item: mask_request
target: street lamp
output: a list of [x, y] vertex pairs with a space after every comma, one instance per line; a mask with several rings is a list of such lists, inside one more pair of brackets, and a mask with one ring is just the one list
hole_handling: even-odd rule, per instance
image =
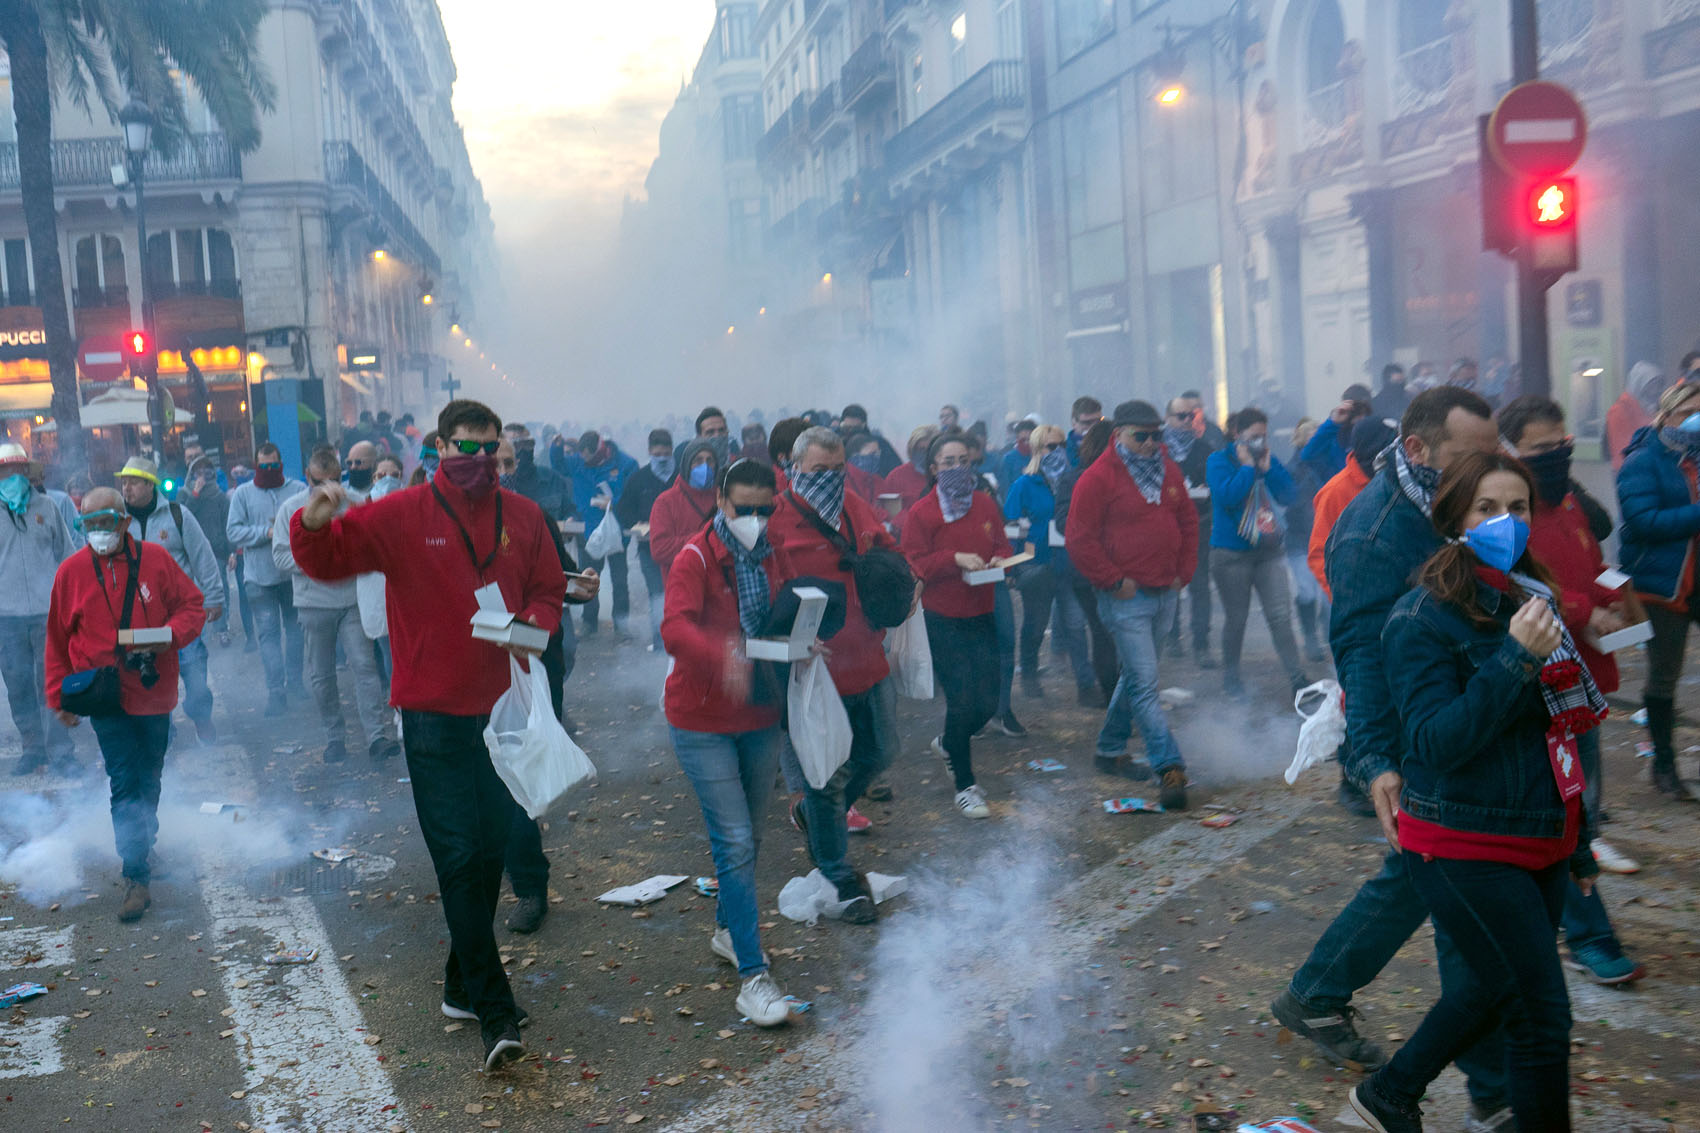
[[[158, 341], [153, 327], [145, 202], [144, 170], [155, 118], [150, 106], [133, 96], [118, 114], [128, 158], [129, 175], [134, 187], [138, 238], [138, 262], [140, 271], [141, 327], [152, 343]], [[157, 351], [140, 362], [149, 392], [148, 416], [156, 457], [162, 457], [164, 448], [164, 418], [157, 372]]]

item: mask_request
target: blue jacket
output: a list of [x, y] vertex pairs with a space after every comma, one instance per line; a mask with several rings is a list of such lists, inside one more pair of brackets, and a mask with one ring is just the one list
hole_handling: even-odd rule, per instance
[[[1402, 808], [1413, 817], [1464, 833], [1550, 838], [1563, 836], [1567, 811], [1554, 779], [1545, 738], [1551, 720], [1539, 687], [1540, 662], [1509, 636], [1508, 626], [1521, 601], [1478, 584], [1477, 600], [1493, 619], [1492, 627], [1481, 627], [1425, 589], [1413, 589], [1396, 604], [1382, 636], [1385, 667], [1398, 675], [1397, 707], [1404, 743]], [[1582, 877], [1596, 874], [1585, 817], [1571, 869]]]
[[1325, 483], [1343, 470], [1349, 453], [1340, 436], [1340, 426], [1330, 417], [1321, 422], [1310, 439], [1299, 453], [1298, 460], [1309, 467], [1320, 483]]
[[[1248, 552], [1253, 547], [1240, 535], [1238, 530], [1248, 498], [1260, 476], [1254, 465], [1240, 463], [1235, 445], [1210, 453], [1206, 466], [1212, 501], [1211, 548]], [[1284, 507], [1291, 505], [1298, 496], [1293, 477], [1275, 456], [1271, 455], [1270, 469], [1261, 477], [1277, 505]]]
[[[576, 452], [567, 454], [564, 459], [564, 473], [572, 483], [573, 497], [578, 513], [584, 520], [586, 533], [595, 531], [604, 517], [603, 509], [592, 506], [592, 501], [599, 495], [610, 494], [614, 501], [618, 501], [630, 476], [636, 472], [638, 467], [635, 460], [610, 444], [611, 458], [599, 466], [591, 466]], [[608, 493], [600, 492], [601, 485], [608, 485]]]
[[[1443, 544], [1427, 515], [1404, 494], [1390, 461], [1346, 508], [1332, 530], [1325, 548], [1326, 576], [1333, 598], [1330, 622], [1330, 646], [1344, 693], [1348, 738], [1341, 755], [1344, 772], [1364, 790], [1383, 772], [1398, 771], [1403, 743], [1383, 654], [1382, 635], [1395, 604], [1411, 589], [1417, 569]], [[1407, 670], [1402, 665], [1396, 670], [1402, 682]]]
[[1055, 514], [1055, 499], [1051, 488], [1043, 476], [1038, 474], [1024, 474], [1015, 479], [1008, 489], [1004, 504], [1004, 517], [1012, 522], [1024, 517], [1030, 521], [1030, 533], [1028, 537], [1034, 548], [1036, 565], [1049, 564], [1053, 549], [1050, 545], [1049, 528]]
[[1007, 494], [1016, 480], [1025, 474], [1025, 470], [1031, 459], [1030, 455], [1024, 455], [1016, 448], [1012, 447], [1003, 454], [998, 471], [1000, 489]]
[[1681, 465], [1681, 455], [1660, 440], [1656, 429], [1650, 426], [1637, 430], [1626, 450], [1627, 456], [1617, 478], [1621, 520], [1620, 538], [1624, 570], [1632, 576], [1636, 592], [1669, 601], [1685, 600], [1692, 587], [1694, 540], [1700, 533], [1700, 503], [1696, 503]]

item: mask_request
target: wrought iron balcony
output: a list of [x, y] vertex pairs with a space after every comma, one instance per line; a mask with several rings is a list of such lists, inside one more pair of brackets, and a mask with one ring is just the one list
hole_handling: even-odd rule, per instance
[[[242, 177], [240, 157], [222, 132], [188, 134], [174, 154], [148, 153], [143, 170], [148, 186], [229, 181], [238, 181]], [[98, 138], [57, 140], [52, 143], [52, 170], [55, 189], [96, 187], [109, 190], [113, 187], [112, 167], [128, 165], [128, 154], [120, 136]], [[0, 144], [0, 192], [17, 192], [21, 187], [17, 144]]]
[[771, 156], [783, 150], [797, 137], [807, 131], [809, 119], [809, 103], [806, 95], [800, 93], [757, 142], [756, 155], [758, 162], [764, 162]]
[[[993, 126], [999, 113], [1024, 111], [1028, 102], [1022, 63], [1008, 60], [993, 62], [971, 76], [947, 96], [889, 140], [885, 148], [886, 168], [893, 178], [910, 172], [943, 150], [972, 145]], [[992, 140], [1019, 141], [1020, 129], [995, 134]]]
[[324, 143], [325, 176], [328, 184], [350, 189], [386, 230], [400, 240], [417, 258], [420, 264], [435, 274], [442, 272], [440, 258], [433, 247], [378, 178], [369, 168], [351, 143], [339, 141]]
[[847, 108], [853, 108], [862, 100], [882, 93], [889, 95], [895, 91], [895, 72], [890, 58], [886, 53], [883, 34], [875, 34], [868, 37], [855, 51], [841, 69], [840, 86], [843, 104]]

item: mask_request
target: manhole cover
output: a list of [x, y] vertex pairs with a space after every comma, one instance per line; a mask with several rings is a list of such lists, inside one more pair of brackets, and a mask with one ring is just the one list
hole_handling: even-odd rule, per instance
[[360, 880], [343, 864], [331, 865], [315, 862], [271, 871], [254, 886], [279, 895], [317, 895], [343, 892], [360, 886]]

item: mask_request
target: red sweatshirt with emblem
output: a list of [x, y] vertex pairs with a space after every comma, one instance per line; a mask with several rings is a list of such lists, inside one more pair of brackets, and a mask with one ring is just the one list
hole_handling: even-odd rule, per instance
[[717, 507], [716, 488], [693, 489], [682, 476], [657, 497], [650, 516], [650, 553], [665, 578], [674, 559], [689, 542], [707, 528]]
[[[318, 531], [307, 531], [298, 511], [290, 521], [291, 547], [300, 570], [317, 580], [332, 581], [364, 573], [382, 573], [386, 579], [386, 605], [394, 665], [391, 704], [400, 709], [457, 716], [485, 716], [510, 685], [508, 655], [500, 646], [471, 638], [470, 620], [478, 608], [475, 592], [488, 583], [499, 584], [507, 609], [522, 620], [554, 633], [561, 620], [567, 584], [557, 550], [538, 504], [502, 488], [476, 503], [441, 477], [345, 513]], [[497, 525], [497, 499], [501, 503], [501, 524]]]
[[964, 618], [993, 614], [995, 603], [995, 585], [970, 585], [964, 582], [962, 568], [954, 561], [957, 553], [973, 553], [988, 561], [1011, 556], [1013, 551], [1005, 533], [1005, 523], [1001, 509], [987, 493], [975, 491], [969, 511], [957, 521], [946, 523], [936, 490], [920, 498], [910, 510], [903, 530], [902, 548], [916, 574], [925, 582], [921, 601], [927, 611], [947, 617]]
[[159, 679], [151, 689], [143, 688], [139, 672], [120, 666], [120, 701], [125, 714], [140, 716], [169, 714], [178, 702], [179, 651], [197, 639], [206, 621], [201, 591], [160, 545], [137, 542], [125, 535], [125, 548], [113, 556], [97, 558], [91, 550], [81, 549], [59, 564], [52, 586], [45, 647], [45, 693], [50, 709], [61, 710], [61, 681], [70, 674], [118, 663], [115, 651], [131, 565], [127, 555], [140, 549], [138, 587], [130, 622], [132, 628], [171, 627], [172, 646], [155, 654]]

